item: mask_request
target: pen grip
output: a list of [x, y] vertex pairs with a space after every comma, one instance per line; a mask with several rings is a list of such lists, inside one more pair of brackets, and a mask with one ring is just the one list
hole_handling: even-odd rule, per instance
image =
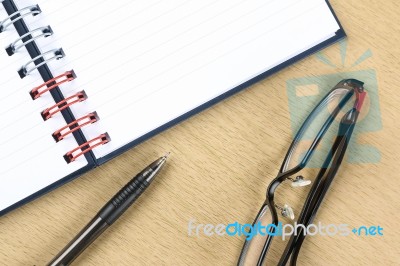
[[149, 184], [145, 179], [145, 176], [140, 175], [132, 179], [128, 184], [127, 184], [111, 199], [109, 203], [117, 210], [113, 212], [106, 218], [106, 222], [111, 225], [114, 221], [118, 219], [140, 196], [147, 188]]
[[61, 251], [55, 257], [52, 261], [47, 264], [49, 266], [63, 266], [70, 265], [90, 244], [107, 229], [109, 225], [100, 218], [101, 217], [96, 216], [92, 221], [90, 221], [70, 243]]

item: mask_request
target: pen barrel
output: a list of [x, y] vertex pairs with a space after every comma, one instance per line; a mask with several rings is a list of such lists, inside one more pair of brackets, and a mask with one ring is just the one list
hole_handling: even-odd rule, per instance
[[115, 211], [110, 212], [105, 218], [104, 216], [106, 222], [110, 225], [120, 217], [140, 196], [146, 189], [149, 184], [145, 179], [147, 177], [143, 175], [139, 175], [134, 178], [128, 183], [111, 199], [107, 205], [113, 206]]
[[59, 266], [70, 265], [90, 244], [110, 226], [103, 220], [98, 216], [91, 221], [81, 231], [55, 258], [47, 266]]

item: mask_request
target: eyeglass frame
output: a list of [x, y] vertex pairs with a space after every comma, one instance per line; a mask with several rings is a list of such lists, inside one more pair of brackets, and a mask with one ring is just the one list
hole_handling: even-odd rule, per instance
[[[364, 83], [355, 79], [346, 79], [338, 83], [316, 106], [310, 113], [301, 126], [293, 140], [284, 159], [277, 176], [268, 186], [266, 194], [266, 199], [262, 205], [253, 223], [253, 226], [263, 217], [265, 208], [267, 207], [271, 216], [274, 227], [270, 227], [269, 231], [258, 259], [257, 265], [262, 265], [272, 241], [275, 231], [275, 229], [279, 222], [274, 200], [274, 195], [275, 191], [279, 185], [293, 175], [304, 169], [311, 158], [319, 143], [341, 110], [354, 94], [356, 98], [352, 109], [345, 114], [342, 119], [339, 128], [339, 132], [331, 149], [336, 155], [332, 158], [330, 151], [317, 176], [306, 200], [301, 213], [299, 217], [299, 221], [304, 221], [306, 226], [311, 223], [331, 183], [339, 168], [345, 153], [365, 97], [366, 93], [363, 87]], [[340, 89], [349, 89], [345, 96], [329, 116], [316, 136], [301, 162], [296, 166], [288, 170], [284, 169], [290, 161], [290, 159], [305, 131], [312, 122], [315, 115], [324, 105], [334, 91]], [[280, 260], [278, 265], [285, 265], [292, 254], [291, 265], [296, 265], [297, 258], [301, 245], [305, 238], [305, 234], [300, 233], [296, 236], [292, 235]], [[334, 161], [333, 167], [329, 168], [327, 185], [322, 186], [318, 184], [326, 171], [326, 162], [329, 165], [332, 160]], [[247, 246], [252, 243], [246, 239], [244, 244], [237, 264], [240, 265], [243, 257], [247, 256]], [[345, 131], [344, 135], [340, 135], [341, 131]], [[340, 146], [339, 154], [336, 152]], [[313, 197], [318, 194], [318, 197]], [[314, 199], [314, 204], [311, 203]]]

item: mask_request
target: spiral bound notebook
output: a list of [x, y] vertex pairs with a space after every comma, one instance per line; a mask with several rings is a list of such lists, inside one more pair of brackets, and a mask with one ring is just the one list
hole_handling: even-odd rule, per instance
[[0, 122], [0, 216], [5, 213], [65, 183], [116, 156], [144, 140], [322, 48], [342, 38], [345, 34], [327, 1], [321, 0], [207, 0], [201, 1], [179, 0], [168, 1], [154, 0], [84, 1], [16, 0], [2, 0], [0, 7], [0, 42], [5, 48], [0, 54]]

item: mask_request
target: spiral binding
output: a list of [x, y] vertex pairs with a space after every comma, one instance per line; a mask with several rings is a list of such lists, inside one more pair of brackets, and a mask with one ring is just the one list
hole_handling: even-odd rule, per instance
[[[16, 53], [19, 49], [36, 40], [36, 39], [43, 38], [41, 37], [46, 38], [52, 35], [54, 33], [53, 32], [50, 26], [46, 26], [48, 27], [42, 27], [32, 30], [27, 33], [23, 35], [12, 43], [6, 48], [6, 51], [9, 56], [11, 56]], [[31, 38], [30, 39], [26, 41], [22, 41], [29, 36]], [[39, 32], [41, 33], [35, 37], [33, 34]], [[19, 45], [16, 44], [19, 42], [23, 43]]]
[[[34, 100], [38, 98], [43, 94], [59, 86], [64, 83], [69, 82], [75, 79], [76, 75], [74, 71], [72, 70], [64, 73], [48, 81], [37, 87], [33, 88], [30, 92], [30, 94], [33, 100]], [[63, 78], [65, 78], [63, 80], [59, 81], [56, 80]]]
[[111, 140], [107, 132], [106, 132], [95, 138], [83, 144], [68, 152], [64, 155], [64, 158], [68, 164], [74, 161], [79, 157], [99, 146], [107, 143]]
[[[37, 48], [35, 41], [41, 38], [46, 38], [53, 35], [53, 31], [50, 26], [36, 28], [23, 34], [17, 39], [6, 47], [7, 54], [11, 56], [23, 47], [29, 47], [28, 44], [32, 43], [37, 51]], [[59, 60], [65, 56], [63, 49], [59, 48], [42, 53], [36, 56], [29, 61], [18, 70], [19, 77], [23, 78], [30, 74], [30, 73], [53, 60]], [[84, 116], [55, 131], [52, 136], [57, 143], [69, 135], [85, 127], [98, 121], [99, 117], [96, 112], [92, 112]], [[53, 78], [34, 88], [29, 92], [33, 100], [37, 99], [44, 94], [58, 88], [61, 85], [76, 79], [75, 71], [71, 70]], [[63, 156], [67, 163], [71, 163], [81, 156], [91, 151], [95, 148], [99, 146], [107, 143], [111, 140], [109, 134], [106, 132], [93, 139], [88, 141], [68, 152]], [[66, 109], [75, 104], [87, 100], [87, 95], [83, 90], [73, 95], [58, 102], [52, 106], [42, 111], [41, 116], [46, 121], [56, 114]], [[23, 22], [23, 18], [30, 15], [35, 16], [42, 12], [38, 5], [33, 5], [21, 9], [11, 14], [5, 19], [0, 22], [0, 33], [4, 31], [11, 25], [20, 20]], [[0, 3], [5, 1], [0, 0]]]
[[87, 99], [87, 94], [83, 91], [82, 91], [65, 99], [42, 111], [41, 114], [42, 118], [46, 121], [47, 120], [57, 113], [79, 102], [81, 102]]
[[34, 6], [29, 6], [21, 9], [8, 16], [7, 18], [0, 22], [0, 33], [6, 30], [8, 26], [9, 26], [16, 22], [16, 21], [20, 20], [29, 15], [35, 16], [41, 13], [41, 11], [38, 5], [32, 5]]
[[[44, 65], [53, 60], [58, 60], [64, 57], [65, 55], [61, 47], [60, 49], [56, 49], [48, 51], [32, 59], [23, 66], [21, 68], [18, 72], [21, 78], [23, 78], [30, 74], [33, 71], [43, 65]], [[35, 64], [35, 61], [39, 59], [43, 60], [44, 61], [38, 64]], [[46, 59], [46, 56], [50, 54], [54, 55]], [[29, 68], [27, 67], [31, 64], [33, 64], [33, 66]]]
[[92, 124], [98, 121], [100, 119], [99, 118], [96, 112], [94, 112], [89, 114], [74, 121], [60, 129], [54, 132], [52, 135], [56, 142], [58, 142], [65, 138], [67, 135], [71, 134], [79, 129], [80, 129], [87, 125]]

